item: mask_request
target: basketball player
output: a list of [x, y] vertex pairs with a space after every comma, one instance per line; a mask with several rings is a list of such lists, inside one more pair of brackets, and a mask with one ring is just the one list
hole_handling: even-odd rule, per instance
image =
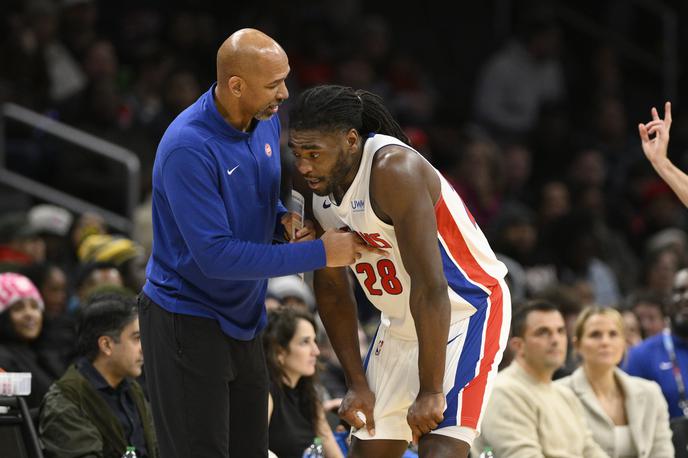
[[327, 268], [315, 271], [314, 282], [320, 315], [347, 377], [348, 391], [338, 412], [354, 429], [351, 451], [353, 457], [401, 457], [411, 441], [418, 444], [420, 457], [466, 457], [477, 432], [507, 339], [510, 320], [510, 296], [504, 280], [507, 268], [499, 262], [461, 199], [442, 176], [422, 156], [408, 145], [408, 140], [379, 97], [371, 93], [340, 86], [320, 86], [304, 91], [291, 111], [289, 144], [296, 159], [296, 167], [312, 195], [312, 209], [319, 231], [344, 227], [359, 234], [370, 245], [387, 251], [385, 255], [363, 253], [351, 267], [370, 301], [381, 311], [381, 322], [364, 362], [359, 357], [355, 301], [345, 268]]

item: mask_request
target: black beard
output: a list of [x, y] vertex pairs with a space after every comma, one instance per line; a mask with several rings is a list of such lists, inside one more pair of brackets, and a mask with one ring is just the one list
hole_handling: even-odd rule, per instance
[[[337, 191], [342, 191], [339, 189], [349, 171], [352, 164], [348, 164], [343, 154], [337, 160], [331, 171], [330, 177], [328, 180], [328, 186], [323, 192], [322, 196], [327, 196], [332, 195], [336, 197]], [[343, 190], [342, 196], [346, 190]]]

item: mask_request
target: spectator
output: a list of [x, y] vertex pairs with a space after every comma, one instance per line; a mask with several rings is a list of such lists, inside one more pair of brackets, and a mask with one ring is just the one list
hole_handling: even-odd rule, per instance
[[595, 440], [611, 457], [672, 458], [674, 454], [666, 402], [658, 385], [654, 382], [628, 375], [617, 367], [622, 359], [625, 348], [625, 332], [621, 315], [616, 309], [592, 306], [581, 311], [575, 326], [574, 346], [581, 359], [581, 366], [572, 375], [557, 382], [569, 388], [578, 396], [585, 410], [585, 417]]
[[104, 218], [100, 215], [96, 213], [87, 212], [80, 215], [74, 219], [69, 229], [68, 234], [72, 246], [72, 250], [75, 256], [80, 245], [89, 235], [100, 234], [107, 234], [107, 228]]
[[636, 315], [632, 310], [622, 309], [620, 312], [621, 314], [625, 331], [626, 347], [626, 351], [643, 341], [643, 338], [641, 332], [640, 323]]
[[682, 269], [675, 275], [672, 301], [669, 309], [670, 327], [660, 333], [648, 338], [637, 346], [630, 350], [626, 363], [625, 368], [629, 374], [657, 382], [660, 386], [668, 404], [670, 417], [674, 418], [688, 416], [688, 406], [685, 392], [679, 391], [679, 380], [683, 381], [688, 380], [688, 328], [688, 269]]
[[538, 301], [528, 303], [513, 312], [511, 345], [514, 352], [514, 361], [497, 375], [492, 395], [486, 409], [481, 434], [472, 448], [480, 454], [484, 446], [490, 446], [497, 457], [534, 456], [607, 457], [604, 451], [594, 442], [591, 432], [585, 422], [583, 408], [580, 402], [568, 388], [553, 383], [551, 379], [556, 369], [564, 363], [567, 340], [564, 319], [556, 306], [547, 302]]
[[666, 302], [663, 296], [646, 290], [640, 290], [630, 295], [627, 300], [629, 309], [635, 314], [639, 323], [641, 335], [643, 339], [656, 335], [662, 332], [666, 325], [665, 306]]
[[564, 364], [554, 372], [553, 379], [555, 380], [571, 374], [578, 367], [579, 362], [574, 353], [573, 348], [572, 341], [575, 334], [575, 324], [580, 313], [586, 303], [584, 297], [576, 288], [559, 284], [533, 296], [533, 298], [547, 302], [556, 304], [565, 322], [567, 338], [566, 358]]
[[672, 291], [673, 280], [677, 271], [682, 267], [679, 254], [672, 248], [667, 247], [656, 251], [651, 251], [646, 254], [643, 263], [643, 269], [641, 281], [645, 288], [661, 297], [669, 297]]
[[460, 154], [457, 159], [454, 169], [447, 179], [461, 196], [477, 222], [482, 227], [487, 227], [495, 218], [503, 202], [502, 189], [502, 152], [498, 145], [482, 132], [474, 128], [467, 128], [460, 146]]
[[75, 293], [70, 299], [68, 309], [70, 313], [75, 313], [81, 308], [81, 304], [85, 304], [90, 296], [97, 287], [106, 286], [123, 287], [123, 282], [121, 274], [114, 264], [105, 262], [95, 262], [93, 263], [85, 264], [81, 266], [76, 278], [75, 285]]
[[336, 458], [343, 456], [325, 416], [325, 412], [319, 398], [315, 383], [317, 358], [320, 353], [316, 340], [315, 322], [311, 315], [301, 309], [283, 308], [270, 313], [263, 339], [270, 378], [270, 393], [268, 410], [269, 424], [269, 448], [281, 458], [300, 458], [316, 436], [322, 438], [326, 458]]
[[0, 216], [0, 264], [7, 264], [15, 266], [25, 266], [37, 262], [42, 262], [45, 260], [46, 248], [45, 243], [38, 235], [38, 231], [32, 227], [23, 212], [15, 212]]
[[315, 298], [312, 289], [297, 275], [284, 276], [272, 278], [268, 282], [267, 294], [273, 296], [282, 303], [282, 305], [299, 308], [307, 312], [315, 312]]
[[513, 281], [518, 276], [519, 266], [523, 272], [522, 285], [523, 293], [519, 293], [519, 288], [510, 289], [513, 299], [516, 300], [519, 294], [531, 296], [555, 286], [557, 282], [555, 267], [541, 248], [540, 236], [533, 212], [526, 206], [514, 201], [503, 206], [492, 224], [492, 233], [490, 239], [499, 257], [508, 257], [513, 263], [509, 266], [509, 275]]
[[57, 265], [49, 263], [31, 265], [22, 271], [32, 282], [36, 286], [44, 301], [45, 308], [44, 312], [46, 320], [60, 317], [66, 310], [68, 281], [65, 273], [62, 268]]
[[59, 352], [65, 366], [69, 364], [74, 356], [76, 336], [76, 318], [67, 312], [68, 285], [65, 273], [59, 266], [53, 264], [45, 263], [35, 265], [23, 270], [24, 274], [31, 280], [38, 289], [44, 301], [45, 306], [41, 344], [44, 348], [48, 348]]
[[120, 273], [124, 286], [135, 292], [139, 292], [145, 282], [145, 264], [147, 260], [143, 247], [131, 239], [103, 234], [104, 235], [92, 235], [85, 238], [79, 247], [78, 252], [79, 259], [84, 263], [103, 262], [115, 264]]
[[56, 264], [69, 263], [69, 245], [67, 237], [69, 229], [73, 222], [73, 217], [69, 211], [61, 207], [48, 204], [40, 204], [31, 208], [27, 214], [29, 224], [45, 243], [46, 249], [46, 259]]
[[26, 401], [30, 408], [36, 408], [47, 391], [51, 383], [62, 374], [64, 367], [57, 353], [48, 349], [41, 348], [39, 344], [43, 328], [43, 320], [44, 302], [35, 285], [25, 276], [15, 273], [8, 272], [0, 275], [0, 368], [10, 372], [28, 372], [32, 373], [31, 392]]
[[133, 298], [111, 294], [95, 296], [83, 314], [79, 329], [78, 342], [80, 358], [50, 389], [41, 405], [39, 431], [48, 458], [63, 458], [81, 456], [96, 456], [106, 458], [120, 458], [128, 446], [135, 446], [137, 457], [158, 457], [157, 448], [151, 413], [142, 389], [133, 378], [140, 376], [143, 362], [137, 311]]
[[678, 255], [679, 259], [679, 265], [682, 266], [688, 264], [688, 236], [684, 230], [675, 227], [671, 227], [660, 231], [651, 236], [646, 242], [645, 249], [647, 253], [660, 252], [664, 249], [670, 249]]
[[81, 90], [85, 84], [85, 76], [79, 65], [59, 39], [59, 17], [56, 2], [49, 0], [33, 0], [27, 2], [27, 14], [31, 28], [32, 36], [35, 41], [34, 50], [40, 57], [44, 63], [49, 83], [48, 94], [53, 102], [58, 102]]
[[551, 248], [557, 257], [558, 278], [562, 283], [574, 286], [583, 282], [590, 285], [593, 301], [598, 304], [607, 306], [619, 304], [620, 294], [616, 277], [608, 265], [601, 260], [595, 232], [591, 224], [591, 215], [585, 212], [567, 214], [558, 219], [553, 228], [551, 243]]
[[79, 267], [80, 263], [77, 254], [78, 249], [84, 239], [90, 235], [97, 234], [106, 234], [108, 230], [106, 223], [103, 217], [97, 213], [86, 212], [79, 215], [75, 215], [68, 230], [66, 236], [67, 240], [66, 255], [66, 259], [62, 264], [66, 271], [70, 277], [78, 275]]
[[540, 111], [545, 104], [561, 102], [565, 94], [565, 84], [562, 66], [559, 57], [560, 32], [557, 25], [548, 14], [535, 13], [528, 16], [519, 25], [520, 29], [517, 38], [509, 42], [487, 61], [480, 74], [476, 91], [475, 108], [479, 119], [494, 129], [497, 134], [504, 135], [508, 138], [525, 138], [536, 125], [540, 115]]

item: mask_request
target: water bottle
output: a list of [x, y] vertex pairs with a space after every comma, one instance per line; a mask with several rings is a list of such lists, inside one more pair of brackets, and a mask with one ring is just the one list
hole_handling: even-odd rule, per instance
[[136, 450], [134, 446], [127, 446], [125, 453], [123, 454], [121, 458], [137, 458]]
[[304, 451], [302, 458], [324, 458], [324, 452], [321, 438], [316, 436], [313, 442], [308, 448], [307, 447]]
[[494, 454], [491, 447], [486, 447], [482, 450], [484, 451], [479, 455], [479, 458], [494, 458], [495, 455]]

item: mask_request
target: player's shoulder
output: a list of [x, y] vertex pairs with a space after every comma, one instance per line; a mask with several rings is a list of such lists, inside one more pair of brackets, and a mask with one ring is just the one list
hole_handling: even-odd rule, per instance
[[373, 167], [382, 168], [396, 168], [411, 165], [416, 165], [423, 161], [422, 156], [410, 146], [397, 141], [385, 143], [384, 140], [380, 142], [377, 135], [374, 139], [378, 141], [373, 146], [375, 149], [372, 163]]
[[420, 154], [407, 145], [389, 144], [381, 147], [375, 151], [374, 156], [371, 162], [371, 173], [374, 178], [379, 180], [383, 179], [398, 183], [405, 183], [419, 177], [419, 172], [423, 170], [430, 165], [424, 160]]
[[379, 192], [386, 192], [391, 189], [397, 192], [407, 191], [413, 194], [434, 180], [433, 168], [423, 157], [423, 156], [411, 147], [391, 137], [387, 137], [381, 142], [377, 134], [374, 138], [376, 144], [370, 145], [376, 148], [371, 163], [371, 187], [377, 196]]

